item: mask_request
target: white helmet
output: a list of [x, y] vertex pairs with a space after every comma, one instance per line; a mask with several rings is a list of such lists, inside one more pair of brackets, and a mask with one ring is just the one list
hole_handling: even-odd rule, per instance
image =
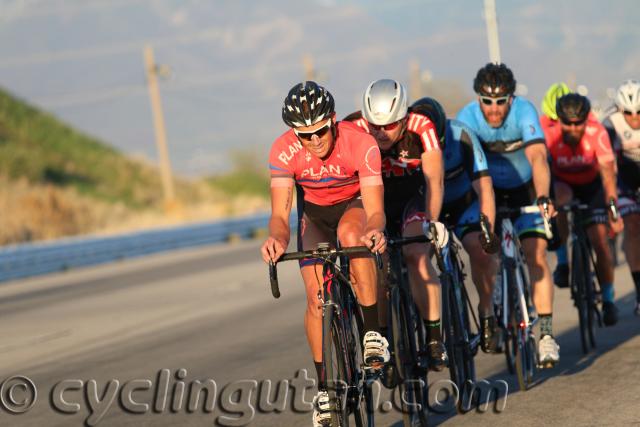
[[627, 80], [621, 84], [616, 93], [615, 102], [620, 109], [634, 112], [640, 110], [640, 82], [630, 79], [632, 80]]
[[364, 94], [362, 111], [365, 119], [370, 123], [380, 126], [392, 123], [402, 119], [407, 115], [407, 95], [404, 86], [395, 80], [387, 79], [380, 79], [370, 83]]

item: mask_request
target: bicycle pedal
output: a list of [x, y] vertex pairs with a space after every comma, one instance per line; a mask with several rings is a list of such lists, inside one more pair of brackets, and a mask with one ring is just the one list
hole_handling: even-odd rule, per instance
[[538, 369], [551, 369], [555, 367], [556, 363], [552, 361], [547, 361], [543, 362], [540, 362], [538, 365]]

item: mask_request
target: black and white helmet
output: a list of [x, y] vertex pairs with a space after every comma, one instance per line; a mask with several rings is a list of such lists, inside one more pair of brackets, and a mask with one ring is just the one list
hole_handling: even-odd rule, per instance
[[333, 97], [325, 88], [312, 81], [307, 81], [295, 85], [289, 92], [284, 101], [282, 111], [282, 119], [288, 126], [293, 127], [310, 126], [331, 116], [335, 111], [335, 105]]
[[640, 82], [630, 79], [623, 82], [617, 90], [615, 101], [616, 105], [622, 110], [625, 110], [635, 112], [640, 110]]
[[404, 118], [407, 114], [407, 94], [404, 86], [395, 80], [387, 79], [380, 79], [370, 83], [364, 94], [362, 112], [366, 120], [370, 123], [381, 126], [395, 122]]

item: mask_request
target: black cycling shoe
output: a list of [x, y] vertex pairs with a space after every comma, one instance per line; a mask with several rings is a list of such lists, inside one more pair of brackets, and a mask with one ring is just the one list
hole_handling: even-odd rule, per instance
[[398, 382], [397, 370], [395, 364], [394, 355], [392, 355], [388, 363], [385, 364], [381, 370], [380, 380], [384, 387], [388, 389], [393, 389], [397, 386]]
[[569, 287], [569, 268], [568, 264], [558, 264], [553, 274], [553, 280], [556, 286], [560, 288], [565, 288]]
[[494, 315], [486, 318], [481, 318], [481, 347], [483, 352], [488, 353], [497, 353], [501, 351], [500, 346], [500, 331], [497, 330], [495, 318]]
[[603, 317], [603, 321], [605, 326], [612, 326], [616, 324], [618, 320], [618, 310], [614, 303], [605, 301], [602, 305]]
[[444, 345], [442, 341], [434, 340], [428, 343], [427, 347], [429, 354], [429, 366], [430, 370], [439, 372], [443, 370], [448, 364], [448, 356]]

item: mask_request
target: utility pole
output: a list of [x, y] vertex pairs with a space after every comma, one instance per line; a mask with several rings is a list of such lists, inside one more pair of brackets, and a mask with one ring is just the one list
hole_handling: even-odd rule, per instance
[[308, 81], [315, 81], [316, 77], [316, 74], [313, 62], [313, 57], [309, 54], [305, 54], [303, 58], [303, 63], [305, 74], [305, 80]]
[[170, 160], [167, 146], [165, 124], [160, 95], [158, 83], [158, 76], [160, 68], [154, 61], [153, 48], [149, 45], [145, 45], [144, 52], [145, 67], [152, 110], [154, 127], [161, 174], [165, 206], [168, 211], [175, 203], [173, 179]]
[[487, 30], [488, 42], [490, 61], [497, 64], [501, 63], [500, 47], [499, 42], [497, 20], [496, 7], [495, 0], [484, 0], [484, 12]]
[[417, 60], [413, 59], [409, 63], [409, 94], [410, 102], [413, 102], [421, 98], [422, 94], [422, 83], [419, 64]]

